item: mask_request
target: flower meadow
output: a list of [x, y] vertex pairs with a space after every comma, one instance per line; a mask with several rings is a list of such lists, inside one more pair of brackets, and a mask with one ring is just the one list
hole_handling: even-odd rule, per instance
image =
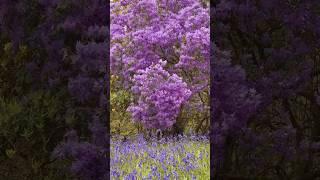
[[173, 179], [192, 179], [205, 180], [210, 179], [210, 161], [209, 140], [207, 136], [177, 136], [158, 139], [153, 137], [151, 141], [147, 141], [142, 135], [139, 135], [132, 140], [124, 142], [115, 138], [111, 139], [111, 167], [110, 172], [111, 179], [117, 180], [118, 179], [162, 179], [166, 180]]

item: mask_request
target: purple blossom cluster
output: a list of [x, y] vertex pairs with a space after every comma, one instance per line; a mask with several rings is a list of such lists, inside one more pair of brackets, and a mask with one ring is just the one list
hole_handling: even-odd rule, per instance
[[107, 147], [108, 140], [106, 128], [98, 121], [93, 121], [89, 126], [91, 133], [91, 139], [84, 142], [80, 140], [78, 135], [76, 131], [71, 131], [66, 134], [64, 141], [61, 142], [53, 152], [53, 157], [61, 159], [68, 159], [72, 160], [69, 169], [72, 173], [73, 177], [88, 180], [105, 180], [109, 178], [109, 158], [107, 155], [109, 151]]
[[246, 79], [245, 71], [239, 66], [235, 66], [231, 64], [230, 54], [226, 52], [219, 50], [218, 47], [213, 44], [213, 53], [212, 55], [214, 59], [212, 73], [213, 78], [211, 82], [211, 113], [214, 120], [211, 126], [211, 142], [214, 148], [214, 162], [213, 168], [220, 168], [221, 164], [226, 153], [226, 146], [228, 139], [237, 137], [249, 130], [247, 126], [251, 116], [255, 113], [260, 102], [261, 97], [256, 91], [248, 86]]
[[134, 84], [131, 88], [135, 95], [139, 97], [136, 104], [132, 104], [127, 110], [132, 113], [132, 117], [137, 121], [141, 121], [146, 128], [153, 128], [164, 129], [170, 127], [174, 124], [177, 117], [180, 111], [182, 105], [187, 101], [191, 94], [191, 92], [188, 88], [186, 83], [182, 79], [182, 78], [175, 74], [170, 75], [164, 68], [166, 61], [160, 61], [160, 63], [152, 65], [144, 70], [139, 70], [134, 76], [132, 80]]

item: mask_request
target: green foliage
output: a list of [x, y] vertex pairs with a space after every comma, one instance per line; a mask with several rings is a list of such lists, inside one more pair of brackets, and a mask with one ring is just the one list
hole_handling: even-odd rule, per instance
[[26, 46], [20, 45], [17, 50], [14, 50], [11, 42], [4, 42], [0, 48], [0, 142], [0, 179], [65, 179], [67, 173], [58, 173], [64, 165], [57, 162], [50, 158], [53, 150], [62, 139], [67, 129], [67, 125], [65, 119], [66, 113], [66, 105], [68, 101], [65, 91], [63, 89], [52, 91], [38, 89], [32, 86], [33, 82], [26, 68], [26, 64], [37, 54], [33, 50]]
[[129, 92], [129, 91], [119, 88], [118, 84], [120, 83], [119, 77], [115, 76], [111, 76], [111, 92], [110, 96], [111, 112], [111, 116], [110, 114], [111, 120], [111, 134], [116, 134], [126, 136], [137, 134], [141, 128], [141, 125], [133, 123], [130, 117], [130, 114], [126, 111], [131, 102], [132, 96]]
[[[209, 104], [209, 95], [208, 91], [206, 91], [199, 93], [195, 94], [191, 100], [190, 101], [191, 104], [199, 104], [199, 108], [194, 108], [190, 110], [188, 109], [184, 109], [182, 114], [184, 121], [184, 130], [185, 132], [189, 132], [191, 131], [196, 133], [200, 133], [200, 134], [208, 132], [210, 127], [210, 121]], [[201, 102], [200, 104], [198, 103]]]
[[13, 48], [12, 47], [12, 43], [8, 42], [6, 43], [5, 43], [1, 49], [0, 60], [0, 82], [1, 86], [0, 91], [0, 95], [6, 96], [12, 96], [12, 95], [16, 96], [20, 94], [23, 94], [28, 86], [26, 85], [31, 83], [31, 79], [24, 67], [28, 60], [32, 55], [32, 51], [25, 46], [20, 46], [17, 52], [14, 52]]
[[[6, 171], [0, 170], [0, 177], [5, 178], [9, 178], [1, 174], [10, 173], [15, 173], [22, 177], [44, 177], [48, 176], [49, 168], [54, 161], [50, 158], [50, 154], [59, 141], [64, 133], [64, 122], [61, 120], [62, 114], [60, 114], [62, 107], [62, 101], [48, 92], [37, 91], [29, 94], [24, 97], [24, 99], [17, 99], [0, 97], [0, 141], [1, 147], [0, 152], [0, 167], [7, 167]], [[51, 171], [55, 169], [50, 169]]]

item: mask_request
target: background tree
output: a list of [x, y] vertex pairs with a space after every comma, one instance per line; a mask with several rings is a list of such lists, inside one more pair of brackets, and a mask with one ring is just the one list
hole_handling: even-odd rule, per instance
[[[319, 128], [318, 123], [319, 107], [316, 101], [315, 95], [319, 87], [318, 80], [319, 32], [319, 7], [316, 1], [244, 1], [222, 0], [216, 2], [212, 10], [214, 29], [214, 42], [222, 51], [229, 51], [232, 64], [239, 65], [244, 69], [247, 76], [247, 84], [256, 90], [260, 97], [260, 101], [257, 111], [251, 115], [244, 125], [249, 131], [243, 132], [241, 136], [236, 137], [227, 142], [222, 143], [226, 157], [223, 161], [224, 166], [220, 169], [216, 168], [216, 175], [224, 176], [231, 175], [238, 175], [242, 177], [258, 177], [286, 179], [313, 178], [319, 176], [318, 160]], [[234, 120], [233, 125], [241, 123]]]
[[[15, 1], [4, 0], [0, 2], [0, 84], [1, 113], [0, 124], [1, 129], [0, 134], [0, 178], [5, 179], [45, 178], [56, 179], [62, 179], [71, 178], [71, 174], [64, 168], [76, 164], [77, 157], [70, 155], [62, 161], [57, 161], [57, 157], [52, 157], [52, 153], [55, 148], [63, 139], [64, 134], [74, 128], [82, 140], [89, 141], [93, 145], [88, 148], [91, 152], [96, 154], [101, 160], [106, 157], [107, 152], [95, 147], [107, 147], [100, 141], [108, 141], [106, 135], [102, 134], [99, 128], [104, 129], [108, 102], [105, 93], [107, 75], [106, 61], [109, 51], [107, 40], [109, 35], [107, 26], [108, 22], [106, 16], [108, 9], [106, 2], [101, 0], [93, 1], [69, 1], [59, 0], [55, 1], [37, 0], [25, 1], [27, 0]], [[80, 160], [95, 162], [94, 157]], [[105, 164], [97, 164], [97, 167], [105, 167]], [[97, 136], [104, 140], [96, 140], [96, 136]], [[96, 123], [102, 126], [97, 129]], [[65, 146], [70, 148], [74, 146]]]

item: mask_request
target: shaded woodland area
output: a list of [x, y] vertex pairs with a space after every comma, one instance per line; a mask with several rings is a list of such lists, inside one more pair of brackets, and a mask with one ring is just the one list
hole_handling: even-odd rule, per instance
[[[284, 0], [276, 1], [253, 1], [221, 0], [214, 3], [211, 11], [213, 19], [211, 28], [213, 35], [213, 41], [217, 47], [214, 57], [228, 59], [234, 67], [224, 71], [216, 67], [217, 74], [214, 70], [213, 90], [229, 89], [228, 93], [242, 93], [241, 97], [235, 97], [232, 102], [241, 106], [234, 106], [227, 103], [225, 97], [231, 98], [230, 94], [217, 92], [217, 99], [225, 103], [213, 110], [213, 124], [211, 132], [214, 140], [214, 160], [215, 176], [219, 178], [228, 177], [258, 178], [297, 179], [314, 179], [320, 176], [319, 162], [320, 134], [319, 70], [320, 66], [319, 46], [320, 30], [319, 4], [315, 1], [288, 1]], [[230, 90], [228, 83], [233, 81], [239, 83], [233, 86], [234, 90]], [[233, 76], [230, 81], [226, 80], [225, 76]], [[241, 82], [240, 80], [245, 74], [245, 80]], [[243, 96], [247, 96], [244, 101]]]

